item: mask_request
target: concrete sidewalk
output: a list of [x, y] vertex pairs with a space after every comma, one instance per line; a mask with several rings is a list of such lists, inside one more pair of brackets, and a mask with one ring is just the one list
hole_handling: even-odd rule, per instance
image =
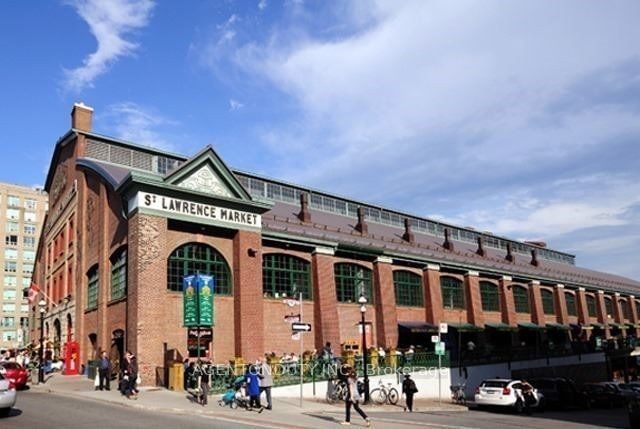
[[[210, 396], [208, 405], [204, 407], [194, 402], [191, 395], [185, 392], [177, 392], [155, 387], [142, 387], [138, 399], [128, 399], [117, 391], [115, 383], [112, 391], [95, 391], [92, 381], [83, 376], [66, 376], [55, 374], [47, 379], [45, 384], [34, 385], [30, 388], [35, 392], [47, 392], [157, 412], [194, 415], [248, 424], [266, 428], [276, 428], [295, 429], [312, 427], [317, 428], [335, 428], [344, 418], [344, 403], [339, 403], [332, 406], [319, 398], [310, 398], [305, 400], [301, 409], [298, 398], [273, 398], [273, 410], [265, 410], [261, 413], [227, 407], [220, 407], [217, 402], [221, 395]], [[402, 406], [380, 406], [371, 405], [362, 407], [370, 417], [374, 427], [396, 429], [413, 426], [428, 427], [425, 423], [409, 422], [401, 422], [389, 418], [389, 413], [397, 413], [402, 417], [403, 411]], [[414, 402], [417, 412], [456, 411], [466, 411], [465, 407], [453, 405], [446, 400], [440, 405], [437, 401], [418, 399]], [[352, 410], [352, 426], [364, 426], [364, 421]], [[376, 418], [376, 413], [385, 412], [385, 418]]]

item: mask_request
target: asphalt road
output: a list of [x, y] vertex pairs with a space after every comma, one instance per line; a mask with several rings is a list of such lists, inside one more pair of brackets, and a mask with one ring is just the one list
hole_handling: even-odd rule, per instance
[[165, 428], [224, 429], [247, 429], [256, 427], [229, 421], [222, 421], [200, 416], [174, 415], [162, 413], [153, 413], [148, 411], [92, 401], [66, 397], [50, 393], [25, 391], [19, 393], [18, 402], [8, 418], [0, 418], [0, 428], [5, 429], [49, 428], [54, 429], [107, 429], [146, 428], [161, 429]]

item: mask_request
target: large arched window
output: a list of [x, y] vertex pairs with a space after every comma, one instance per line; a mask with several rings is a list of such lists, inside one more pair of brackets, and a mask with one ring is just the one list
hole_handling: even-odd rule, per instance
[[594, 296], [592, 295], [586, 295], [586, 300], [588, 313], [589, 317], [596, 317], [597, 315], [597, 309], [596, 300]]
[[440, 278], [441, 291], [442, 295], [443, 308], [448, 309], [465, 309], [465, 304], [463, 282], [460, 280], [453, 277], [444, 276]]
[[127, 252], [126, 248], [123, 248], [114, 253], [114, 255], [110, 258], [111, 264], [111, 300], [116, 300], [124, 297], [127, 292]]
[[266, 297], [297, 297], [301, 291], [304, 299], [311, 299], [310, 263], [302, 259], [292, 256], [284, 254], [265, 254], [263, 257], [263, 292]]
[[628, 300], [624, 299], [619, 300], [622, 313], [623, 319], [628, 320], [632, 319], [631, 318], [631, 314], [630, 307]]
[[483, 311], [500, 311], [500, 306], [498, 286], [493, 283], [485, 281], [480, 281], [480, 287], [482, 306]]
[[577, 308], [576, 304], [575, 295], [574, 294], [569, 292], [565, 292], [565, 298], [567, 310], [567, 314], [570, 316], [577, 316]]
[[348, 263], [336, 263], [334, 266], [334, 271], [337, 300], [340, 302], [356, 302], [362, 292], [369, 303], [373, 303], [372, 288], [372, 270], [359, 265]]
[[167, 289], [174, 291], [182, 291], [184, 276], [197, 274], [212, 275], [215, 279], [215, 284], [214, 293], [221, 295], [228, 295], [232, 292], [230, 271], [226, 261], [214, 248], [208, 245], [199, 243], [189, 243], [175, 249], [168, 259]]
[[614, 309], [612, 299], [609, 297], [605, 297], [604, 302], [605, 302], [605, 306], [606, 316], [610, 316], [612, 318], [616, 317], [615, 316]]
[[421, 276], [409, 271], [401, 270], [397, 270], [393, 272], [393, 279], [395, 292], [396, 302], [397, 305], [406, 306], [423, 306], [423, 295], [422, 280]]
[[530, 313], [529, 297], [528, 290], [526, 287], [514, 285], [513, 288], [513, 294], [515, 306], [516, 313]]
[[554, 296], [552, 291], [548, 289], [541, 289], [541, 297], [543, 308], [543, 313], [546, 315], [551, 315], [555, 314]]

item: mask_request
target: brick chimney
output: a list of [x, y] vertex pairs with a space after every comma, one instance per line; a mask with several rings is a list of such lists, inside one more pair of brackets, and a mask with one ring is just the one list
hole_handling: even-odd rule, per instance
[[484, 249], [483, 244], [483, 240], [481, 236], [478, 236], [477, 239], [478, 249], [477, 247], [476, 254], [477, 254], [481, 256], [485, 256], [486, 252]]
[[300, 196], [300, 201], [301, 209], [298, 215], [298, 218], [303, 222], [307, 223], [311, 221], [311, 217], [309, 209], [308, 197], [308, 193], [301, 193]]
[[71, 113], [71, 127], [77, 129], [85, 131], [91, 131], [92, 127], [92, 122], [93, 108], [90, 107], [81, 102], [74, 104]]
[[505, 257], [506, 260], [510, 262], [514, 262], [514, 257], [512, 251], [512, 247], [511, 243], [507, 243], [507, 254]]
[[530, 264], [537, 267], [538, 265], [539, 267], [539, 262], [537, 256], [537, 250], [532, 248], [531, 253], [532, 258]]
[[411, 223], [409, 219], [410, 218], [405, 218], [404, 221], [405, 233], [404, 231], [403, 238], [404, 240], [412, 244], [415, 242], [415, 237], [411, 229]]
[[368, 234], [368, 226], [365, 219], [364, 208], [362, 207], [358, 207], [357, 211], [358, 221], [357, 225], [355, 227], [356, 230], [360, 232], [363, 236]]
[[444, 233], [445, 239], [442, 245], [443, 245], [444, 248], [448, 250], [453, 251], [454, 247], [452, 242], [450, 240], [450, 236], [449, 238], [450, 233], [448, 228], [444, 228]]

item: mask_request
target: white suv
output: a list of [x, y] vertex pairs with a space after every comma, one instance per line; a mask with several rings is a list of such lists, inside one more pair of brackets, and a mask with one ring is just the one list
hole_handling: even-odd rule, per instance
[[[490, 379], [482, 382], [475, 392], [475, 403], [477, 407], [488, 406], [503, 406], [515, 408], [517, 412], [522, 412], [525, 408], [524, 398], [522, 395], [522, 381], [518, 380], [500, 379]], [[543, 401], [543, 395], [534, 388], [533, 395], [536, 401], [529, 406], [531, 407], [539, 407]]]

